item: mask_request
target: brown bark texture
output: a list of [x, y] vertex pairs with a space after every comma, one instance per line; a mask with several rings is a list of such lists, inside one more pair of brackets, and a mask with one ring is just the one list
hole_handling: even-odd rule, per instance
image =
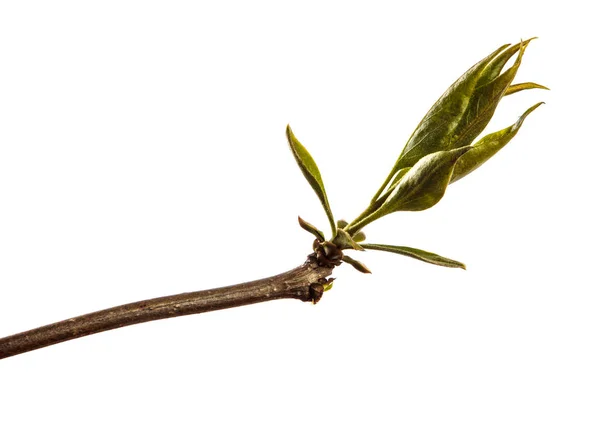
[[83, 315], [6, 337], [0, 339], [0, 359], [16, 355], [73, 339], [109, 330], [145, 322], [224, 309], [279, 299], [289, 298], [317, 303], [323, 293], [324, 286], [328, 281], [327, 277], [332, 273], [333, 267], [320, 265], [315, 255], [311, 254], [303, 265], [275, 276], [235, 285], [156, 298], [127, 304]]

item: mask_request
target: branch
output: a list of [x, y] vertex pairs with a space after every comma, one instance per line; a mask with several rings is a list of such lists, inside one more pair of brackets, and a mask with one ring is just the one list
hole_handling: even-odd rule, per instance
[[224, 309], [273, 300], [289, 298], [317, 303], [322, 295], [327, 276], [331, 275], [333, 266], [319, 265], [315, 255], [311, 254], [302, 266], [272, 277], [225, 287], [181, 294], [140, 301], [111, 308], [76, 317], [0, 339], [0, 359], [12, 356], [81, 337], [109, 330], [145, 322]]

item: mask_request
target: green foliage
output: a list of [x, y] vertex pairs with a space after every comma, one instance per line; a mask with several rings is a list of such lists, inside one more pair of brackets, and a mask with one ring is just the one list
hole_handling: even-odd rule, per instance
[[484, 163], [494, 155], [512, 139], [517, 133], [527, 116], [543, 103], [541, 102], [529, 108], [512, 126], [511, 126], [497, 132], [487, 135], [474, 144], [470, 150], [457, 161], [452, 178], [451, 183], [456, 181], [462, 178], [476, 169]]
[[317, 195], [324, 209], [330, 224], [333, 235], [335, 236], [336, 231], [336, 227], [334, 218], [330, 208], [325, 189], [318, 166], [308, 151], [297, 139], [288, 124], [286, 131], [288, 142], [295, 159], [303, 174]]
[[540, 89], [549, 90], [548, 88], [542, 85], [530, 82], [526, 82], [528, 83], [522, 83], [509, 86], [505, 93], [505, 96], [519, 92], [524, 90], [535, 89]]
[[512, 67], [499, 77], [494, 77], [514, 52], [514, 49], [509, 49], [510, 55], [497, 55], [507, 46], [503, 46], [472, 67], [451, 86], [432, 107], [412, 134], [399, 157], [395, 168], [399, 169], [405, 167], [413, 165], [422, 157], [430, 153], [467, 145], [473, 140], [475, 129], [486, 125], [504, 92], [510, 84], [521, 62], [521, 58], [525, 45], [523, 45], [519, 57]]
[[401, 178], [393, 191], [386, 200], [380, 209], [382, 215], [397, 211], [418, 211], [430, 208], [442, 198], [448, 185], [456, 162], [472, 148], [462, 147], [455, 149], [432, 153], [422, 158]]
[[[360, 244], [366, 238], [361, 229], [370, 223], [386, 215], [400, 211], [419, 211], [430, 208], [439, 202], [445, 194], [449, 184], [462, 178], [478, 168], [509, 142], [518, 132], [527, 116], [542, 103], [530, 107], [513, 125], [474, 141], [488, 124], [503, 97], [525, 90], [547, 88], [539, 84], [531, 82], [512, 84], [531, 39], [514, 45], [503, 45], [474, 65], [449, 87], [430, 109], [409, 138], [386, 179], [363, 213], [349, 223], [341, 219], [335, 225], [318, 168], [308, 152], [295, 137], [288, 125], [287, 132], [288, 140], [295, 158], [303, 173], [318, 196], [325, 210], [332, 228], [333, 235], [330, 241], [342, 250], [351, 249], [358, 250], [369, 249], [391, 252], [407, 256], [439, 266], [465, 268], [464, 264], [426, 251], [402, 246], [371, 244]], [[362, 272], [370, 273], [364, 264], [344, 255], [343, 260]], [[301, 220], [301, 226], [322, 241], [322, 233], [313, 226]], [[515, 62], [504, 71], [506, 64], [516, 55]]]
[[341, 220], [337, 220], [337, 227], [339, 228], [343, 228], [347, 226], [348, 226], [349, 223], [347, 221], [343, 220], [339, 219]]
[[359, 229], [371, 222], [393, 212], [402, 211], [418, 211], [430, 208], [442, 198], [450, 181], [455, 164], [463, 154], [469, 151], [472, 147], [464, 147], [446, 151], [442, 151], [429, 154], [419, 160], [397, 183], [389, 195], [377, 210], [354, 225], [349, 226], [348, 231], [352, 234], [355, 229]]
[[301, 228], [312, 234], [321, 242], [325, 241], [325, 237], [322, 231], [318, 230], [315, 226], [307, 222], [300, 217], [298, 215], [298, 221]]
[[323, 283], [323, 292], [326, 292], [330, 290], [333, 286], [333, 281], [335, 280], [334, 278], [330, 278], [324, 285]]
[[370, 274], [371, 272], [364, 264], [354, 259], [347, 255], [344, 255], [343, 259], [341, 260], [351, 265], [357, 270], [361, 272], [361, 273]]
[[[384, 190], [392, 179], [401, 169], [412, 166], [421, 158], [431, 153], [469, 145], [485, 127], [490, 120], [498, 104], [509, 88], [520, 66], [525, 50], [531, 39], [514, 46], [504, 45], [473, 66], [453, 84], [446, 91], [430, 109], [410, 137], [386, 180], [373, 199], [374, 202]], [[503, 73], [501, 71], [511, 57], [518, 52], [518, 56], [512, 66]], [[520, 89], [535, 88], [528, 82], [529, 86]]]
[[446, 267], [467, 269], [463, 263], [437, 255], [437, 254], [422, 250], [403, 246], [384, 245], [376, 244], [362, 244], [362, 247], [368, 250], [376, 250], [394, 253], [406, 256], [432, 264]]
[[332, 240], [333, 243], [341, 249], [352, 249], [361, 251], [365, 250], [343, 229], [338, 229], [336, 236]]

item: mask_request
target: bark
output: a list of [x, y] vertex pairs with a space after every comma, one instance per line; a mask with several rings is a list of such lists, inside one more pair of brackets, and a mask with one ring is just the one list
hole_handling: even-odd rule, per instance
[[317, 259], [316, 254], [311, 254], [302, 266], [272, 277], [230, 286], [145, 300], [119, 306], [76, 317], [0, 339], [0, 359], [12, 356], [81, 337], [113, 329], [145, 322], [235, 307], [272, 300], [289, 298], [317, 303], [323, 292], [323, 285], [328, 282], [327, 277], [332, 274], [333, 266], [329, 264], [325, 265]]

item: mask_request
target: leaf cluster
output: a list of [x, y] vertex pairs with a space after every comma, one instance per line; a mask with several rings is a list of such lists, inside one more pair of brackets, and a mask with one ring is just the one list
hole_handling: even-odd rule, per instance
[[[471, 67], [445, 91], [429, 110], [409, 138], [384, 182], [373, 197], [367, 208], [355, 219], [349, 223], [341, 220], [336, 222], [330, 207], [321, 175], [316, 163], [308, 151], [298, 140], [288, 125], [286, 133], [288, 142], [295, 159], [303, 174], [318, 197], [328, 218], [332, 234], [331, 239], [326, 241], [324, 234], [314, 226], [299, 218], [300, 226], [316, 237], [316, 244], [334, 243], [340, 250], [379, 250], [403, 255], [440, 266], [465, 268], [464, 264], [424, 250], [402, 246], [362, 243], [365, 239], [363, 228], [377, 219], [392, 213], [402, 211], [421, 211], [432, 207], [442, 199], [449, 184], [461, 179], [481, 166], [507, 144], [518, 132], [527, 116], [543, 103], [537, 103], [526, 110], [513, 125], [475, 140], [488, 124], [501, 100], [506, 96], [525, 90], [547, 88], [534, 82], [512, 84], [531, 39], [512, 45], [503, 45]], [[364, 273], [371, 273], [366, 266], [344, 254], [342, 260]], [[507, 62], [516, 55], [513, 64], [506, 69]]]

